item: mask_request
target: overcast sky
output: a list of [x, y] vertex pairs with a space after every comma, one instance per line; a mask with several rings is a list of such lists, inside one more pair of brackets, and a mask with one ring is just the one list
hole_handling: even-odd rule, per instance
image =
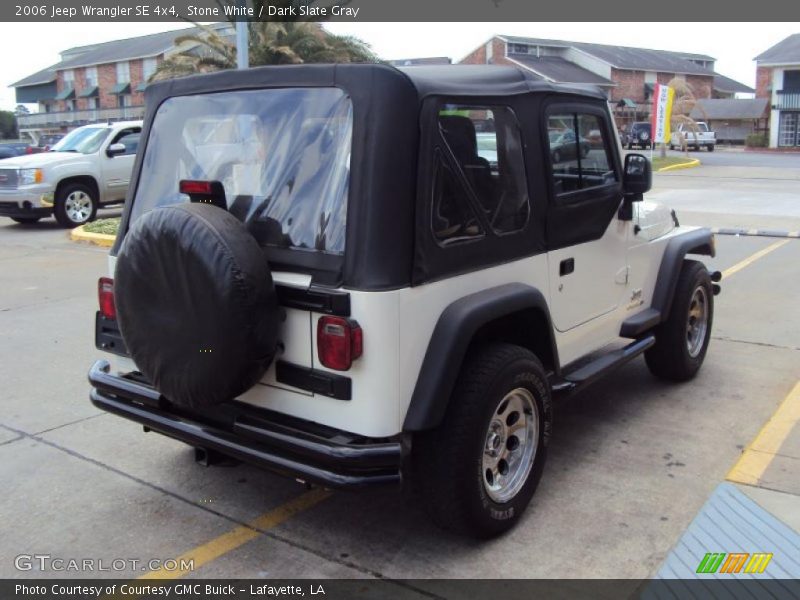
[[[496, 33], [682, 51], [709, 55], [717, 59], [717, 71], [752, 87], [755, 83], [755, 56], [791, 34], [800, 32], [800, 23], [472, 23], [330, 23], [325, 26], [335, 33], [355, 35], [368, 42], [379, 56], [385, 59], [410, 58], [428, 56], [445, 56], [458, 60]], [[13, 109], [16, 104], [12, 83], [58, 61], [60, 52], [66, 48], [181, 28], [181, 23], [72, 23], [0, 23], [0, 54], [3, 58], [0, 68], [0, 109]]]

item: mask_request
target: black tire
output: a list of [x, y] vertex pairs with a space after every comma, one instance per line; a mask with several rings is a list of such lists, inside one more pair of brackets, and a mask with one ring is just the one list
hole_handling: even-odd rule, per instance
[[21, 224], [32, 224], [38, 222], [42, 217], [10, 217], [15, 222]]
[[[87, 185], [79, 183], [73, 183], [62, 186], [59, 190], [55, 199], [54, 214], [57, 221], [63, 228], [74, 228], [94, 220], [97, 212], [98, 202], [95, 191]], [[74, 205], [86, 206], [84, 210], [78, 210]]]
[[713, 145], [708, 145], [707, 148], [709, 152], [713, 152], [715, 148], [715, 146]]
[[[546, 449], [552, 424], [551, 392], [545, 371], [537, 357], [525, 348], [509, 344], [496, 343], [479, 348], [468, 356], [464, 363], [443, 422], [434, 430], [422, 434], [414, 443], [414, 468], [422, 501], [434, 521], [445, 529], [480, 538], [487, 538], [501, 534], [514, 526], [528, 505], [541, 477], [546, 457]], [[491, 427], [498, 426], [504, 429], [503, 423], [513, 426], [521, 418], [518, 411], [516, 420], [509, 423], [512, 413], [502, 420], [504, 406], [524, 397], [530, 403], [531, 412], [523, 411], [538, 428], [536, 442], [529, 445], [535, 449], [529, 461], [520, 460], [526, 467], [519, 470], [517, 484], [507, 491], [515, 493], [505, 501], [498, 502], [490, 495], [484, 463]], [[498, 436], [495, 452], [514, 451], [509, 440], [516, 437], [517, 451], [524, 447], [517, 435]], [[513, 482], [514, 474], [506, 464], [506, 472]], [[496, 462], [501, 473], [504, 458]], [[516, 396], [507, 402], [502, 401], [515, 392]]]
[[[692, 260], [684, 260], [676, 287], [675, 293], [668, 318], [655, 329], [656, 344], [645, 353], [646, 363], [652, 374], [660, 378], [672, 381], [686, 381], [694, 377], [700, 368], [706, 355], [710, 339], [713, 321], [713, 293], [710, 275], [702, 263]], [[692, 339], [689, 329], [691, 317], [689, 312], [698, 309], [694, 303], [697, 299], [696, 293], [704, 297], [706, 325], [700, 342], [691, 349]]]

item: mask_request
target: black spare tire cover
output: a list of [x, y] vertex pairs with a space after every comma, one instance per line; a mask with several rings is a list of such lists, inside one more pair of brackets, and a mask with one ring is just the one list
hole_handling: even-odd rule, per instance
[[118, 321], [123, 338], [138, 368], [167, 399], [177, 404], [190, 407], [208, 406], [230, 400], [248, 389], [262, 377], [275, 355], [279, 315], [276, 294], [264, 252], [242, 223], [226, 211], [208, 204], [183, 204], [153, 210], [140, 217], [129, 230], [119, 251], [115, 271], [115, 297]]

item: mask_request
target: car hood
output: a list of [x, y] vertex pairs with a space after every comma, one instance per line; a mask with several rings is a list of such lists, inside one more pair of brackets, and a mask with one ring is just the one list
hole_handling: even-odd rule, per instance
[[641, 228], [638, 235], [648, 241], [656, 239], [667, 234], [675, 228], [675, 223], [673, 219], [672, 212], [667, 206], [656, 202], [646, 201], [635, 203], [636, 209], [636, 224]]
[[7, 159], [0, 163], [0, 168], [19, 168], [17, 169], [46, 167], [56, 164], [65, 164], [73, 162], [77, 162], [85, 159], [85, 155], [80, 153], [64, 152], [46, 152], [42, 153], [19, 156]]

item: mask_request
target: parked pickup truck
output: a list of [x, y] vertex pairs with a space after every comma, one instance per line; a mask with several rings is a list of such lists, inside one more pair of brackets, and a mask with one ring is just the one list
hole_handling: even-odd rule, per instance
[[682, 124], [672, 133], [669, 145], [670, 149], [681, 148], [685, 145], [695, 150], [699, 150], [702, 146], [710, 152], [714, 150], [716, 142], [715, 132], [711, 131], [705, 122], [697, 122], [693, 125]]
[[72, 130], [48, 152], [14, 157], [0, 162], [0, 216], [6, 216], [19, 223], [33, 223], [52, 214], [63, 227], [73, 228], [95, 219], [98, 206], [121, 202], [125, 199], [142, 126], [141, 120], [89, 125]]

